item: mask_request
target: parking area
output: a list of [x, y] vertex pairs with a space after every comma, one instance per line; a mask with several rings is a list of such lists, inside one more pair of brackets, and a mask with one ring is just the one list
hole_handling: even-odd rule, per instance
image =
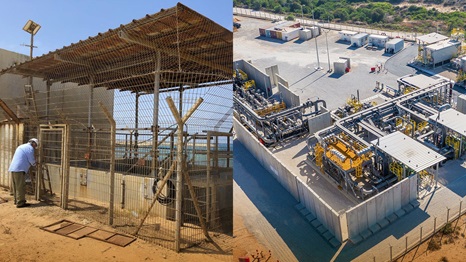
[[[278, 65], [280, 75], [288, 81], [290, 89], [300, 96], [301, 101], [314, 100], [318, 98], [326, 100], [328, 109], [335, 109], [343, 104], [352, 95], [356, 95], [359, 89], [360, 98], [363, 99], [374, 95], [374, 89], [376, 81], [395, 87], [398, 75], [392, 73], [383, 66], [392, 55], [386, 55], [383, 49], [370, 50], [363, 47], [359, 48], [350, 47], [349, 42], [341, 42], [337, 31], [329, 30], [324, 30], [321, 36], [317, 37], [317, 46], [319, 57], [319, 63], [317, 62], [316, 43], [315, 39], [304, 41], [297, 39], [286, 42], [259, 36], [259, 28], [273, 27], [273, 23], [269, 21], [244, 17], [240, 17], [241, 29], [234, 33], [234, 60], [244, 59], [251, 62], [260, 69], [265, 71], [265, 68], [274, 65]], [[333, 70], [333, 62], [341, 57], [350, 58], [351, 67], [350, 72], [343, 75], [338, 75], [334, 73], [328, 73], [329, 66], [328, 59]], [[380, 72], [371, 72], [371, 68], [382, 64]], [[411, 67], [401, 71], [407, 74], [415, 72]], [[314, 70], [320, 64], [322, 70]], [[328, 41], [328, 53], [326, 43]]]

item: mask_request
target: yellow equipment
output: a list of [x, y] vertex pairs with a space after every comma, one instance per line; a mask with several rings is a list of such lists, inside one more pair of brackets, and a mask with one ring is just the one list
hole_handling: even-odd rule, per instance
[[391, 162], [389, 165], [389, 170], [398, 177], [398, 181], [400, 181], [402, 178], [403, 172], [403, 168], [401, 164], [397, 162]]
[[244, 90], [247, 90], [251, 88], [255, 88], [255, 81], [253, 80], [248, 80], [250, 81], [246, 81], [244, 84]]
[[457, 159], [459, 157], [459, 153], [460, 141], [457, 137], [449, 135], [446, 138], [445, 144], [454, 148], [455, 155], [455, 159]]
[[317, 143], [314, 148], [315, 153], [315, 157], [316, 165], [322, 169], [323, 166], [323, 162], [322, 164], [324, 150], [322, 146], [318, 143]]

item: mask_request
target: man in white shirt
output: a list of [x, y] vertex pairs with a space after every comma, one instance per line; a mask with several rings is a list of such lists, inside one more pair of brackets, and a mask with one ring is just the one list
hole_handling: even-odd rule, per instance
[[35, 166], [36, 164], [34, 153], [34, 150], [38, 147], [39, 143], [38, 139], [32, 138], [25, 144], [18, 146], [16, 150], [9, 168], [9, 170], [12, 174], [14, 201], [17, 208], [20, 208], [30, 206], [30, 204], [26, 203], [25, 194], [25, 178], [31, 166]]

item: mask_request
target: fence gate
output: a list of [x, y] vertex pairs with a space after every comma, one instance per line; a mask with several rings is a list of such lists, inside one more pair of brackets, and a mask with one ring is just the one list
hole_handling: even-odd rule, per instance
[[[53, 125], [40, 125], [39, 134], [39, 164], [36, 181], [36, 200], [47, 198], [46, 189], [50, 190], [50, 194], [53, 191], [59, 198], [61, 208], [66, 209], [68, 208], [69, 176], [70, 172], [69, 145], [69, 126], [65, 124], [57, 124]], [[58, 199], [52, 197], [48, 199], [53, 201]]]

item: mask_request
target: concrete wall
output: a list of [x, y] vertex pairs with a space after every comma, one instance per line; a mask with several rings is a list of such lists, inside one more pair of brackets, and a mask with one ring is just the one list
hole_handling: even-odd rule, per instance
[[300, 105], [300, 100], [299, 96], [295, 94], [289, 89], [280, 83], [278, 85], [278, 90], [281, 96], [287, 107], [288, 108], [290, 108], [295, 107]]
[[356, 239], [361, 233], [377, 223], [380, 222], [400, 209], [404, 206], [417, 199], [417, 176], [413, 176], [406, 178], [390, 188], [363, 202], [347, 211], [346, 210], [346, 215], [348, 231], [348, 239]]
[[256, 83], [256, 87], [260, 88], [263, 92], [271, 94], [269, 93], [271, 92], [266, 90], [266, 88], [271, 88], [271, 81], [268, 75], [261, 71], [253, 65], [249, 63], [244, 60], [238, 60], [233, 63], [233, 68], [235, 69], [237, 68], [242, 70], [247, 74], [249, 79], [253, 79]]
[[288, 81], [284, 79], [284, 78], [277, 74], [276, 76], [277, 80], [277, 82], [288, 88], [289, 86]]
[[249, 132], [245, 129], [243, 125], [234, 118], [233, 121], [233, 125], [237, 138], [248, 150], [258, 161], [267, 171], [274, 175], [274, 178], [278, 180], [283, 187], [288, 190], [293, 197], [299, 202], [299, 195], [298, 190], [296, 184], [296, 179], [295, 175], [282, 164], [268, 149], [264, 146]]
[[342, 230], [345, 226], [343, 218], [346, 214], [345, 213], [339, 214], [335, 211], [324, 201], [306, 184], [297, 177], [297, 185], [301, 204], [303, 204], [306, 208], [309, 211], [325, 226], [330, 233], [332, 233], [339, 242], [342, 242], [347, 239], [347, 235], [346, 230]]
[[237, 138], [248, 150], [269, 173], [273, 174], [274, 177], [296, 200], [301, 202], [313, 215], [317, 217], [324, 227], [334, 234], [335, 238], [340, 241], [347, 239], [346, 233], [341, 231], [346, 231], [346, 219], [344, 214], [340, 215], [336, 212], [327, 204], [305, 184], [298, 178], [264, 146], [234, 118], [233, 125]]
[[323, 113], [320, 114], [316, 116], [311, 117], [308, 119], [309, 129], [309, 133], [312, 135], [316, 132], [325, 128], [329, 127], [332, 123], [332, 121], [330, 113], [326, 108], [322, 108]]
[[270, 76], [271, 84], [273, 86], [277, 86], [278, 80], [277, 78], [279, 73], [278, 65], [276, 65], [269, 67], [265, 68], [266, 72], [266, 74]]

